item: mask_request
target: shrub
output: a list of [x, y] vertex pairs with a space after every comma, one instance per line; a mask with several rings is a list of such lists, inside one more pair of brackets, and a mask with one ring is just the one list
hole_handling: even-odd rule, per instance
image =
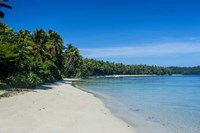
[[6, 79], [6, 83], [11, 86], [13, 87], [22, 88], [34, 88], [38, 85], [44, 82], [37, 76], [37, 75], [32, 72], [31, 72], [27, 74], [18, 73], [11, 76]]

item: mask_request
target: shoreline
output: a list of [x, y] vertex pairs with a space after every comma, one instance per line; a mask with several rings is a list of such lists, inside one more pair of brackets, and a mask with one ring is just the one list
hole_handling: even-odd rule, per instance
[[87, 78], [112, 78], [125, 77], [150, 77], [163, 76], [171, 76], [169, 75], [162, 75], [150, 74], [152, 75], [144, 74], [140, 74], [142, 75], [138, 74], [136, 75], [111, 75], [97, 76], [90, 76]]
[[51, 88], [43, 89], [38, 89], [23, 94], [19, 94], [12, 97], [4, 98], [0, 99], [0, 132], [17, 133], [27, 133], [25, 132], [34, 133], [40, 132], [47, 133], [56, 133], [54, 132], [64, 133], [68, 132], [73, 133], [113, 133], [123, 133], [121, 132], [130, 133], [135, 133], [134, 128], [122, 120], [118, 118], [113, 114], [111, 112], [99, 98], [95, 97], [95, 95], [79, 89], [74, 87], [66, 81], [58, 82], [54, 83], [47, 86]]
[[[169, 127], [165, 127], [165, 125], [158, 123], [154, 121], [147, 120], [146, 118], [142, 117], [136, 113], [128, 113], [128, 115], [125, 116], [123, 114], [119, 113], [121, 111], [117, 109], [119, 108], [118, 107], [109, 103], [110, 101], [110, 97], [105, 94], [100, 93], [93, 90], [88, 90], [84, 88], [82, 88], [78, 85], [77, 84], [73, 84], [74, 86], [75, 87], [80, 90], [91, 94], [100, 99], [102, 103], [103, 102], [105, 107], [109, 109], [109, 110], [114, 116], [123, 121], [129, 125], [135, 128], [133, 129], [135, 130], [139, 133], [139, 132], [142, 133], [152, 132], [157, 133], [163, 132], [164, 133], [176, 133], [173, 131]], [[133, 118], [131, 121], [129, 118]], [[113, 102], [112, 99], [111, 102]], [[139, 110], [140, 112], [140, 109]]]

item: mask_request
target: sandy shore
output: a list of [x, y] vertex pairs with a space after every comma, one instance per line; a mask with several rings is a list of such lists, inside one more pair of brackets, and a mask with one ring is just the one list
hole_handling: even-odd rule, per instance
[[0, 99], [0, 133], [135, 133], [134, 129], [126, 123], [119, 119], [114, 116], [104, 105], [99, 99], [95, 97], [91, 94], [80, 90], [71, 86], [71, 85], [63, 83], [59, 83], [51, 87], [53, 88], [46, 90], [37, 90], [17, 95], [12, 97], [4, 98]]

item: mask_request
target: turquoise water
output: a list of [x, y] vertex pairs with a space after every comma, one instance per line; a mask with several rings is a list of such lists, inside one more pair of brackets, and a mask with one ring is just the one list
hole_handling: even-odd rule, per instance
[[136, 77], [124, 77], [102, 78], [97, 78], [89, 79], [84, 82], [77, 84], [82, 88], [97, 93], [100, 97], [105, 103], [108, 108], [117, 116], [124, 120], [130, 124], [136, 129], [137, 133], [200, 133], [200, 75], [188, 75], [186, 76], [180, 75], [178, 76], [158, 76]]

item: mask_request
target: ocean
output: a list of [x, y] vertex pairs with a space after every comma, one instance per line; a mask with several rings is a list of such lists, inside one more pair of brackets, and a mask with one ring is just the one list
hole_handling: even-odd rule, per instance
[[79, 87], [91, 92], [95, 93], [116, 116], [122, 119], [131, 125], [136, 129], [137, 133], [200, 133], [200, 75], [174, 75], [172, 76], [138, 76], [122, 77], [118, 76], [110, 77], [100, 77], [87, 79], [83, 82], [77, 83]]

